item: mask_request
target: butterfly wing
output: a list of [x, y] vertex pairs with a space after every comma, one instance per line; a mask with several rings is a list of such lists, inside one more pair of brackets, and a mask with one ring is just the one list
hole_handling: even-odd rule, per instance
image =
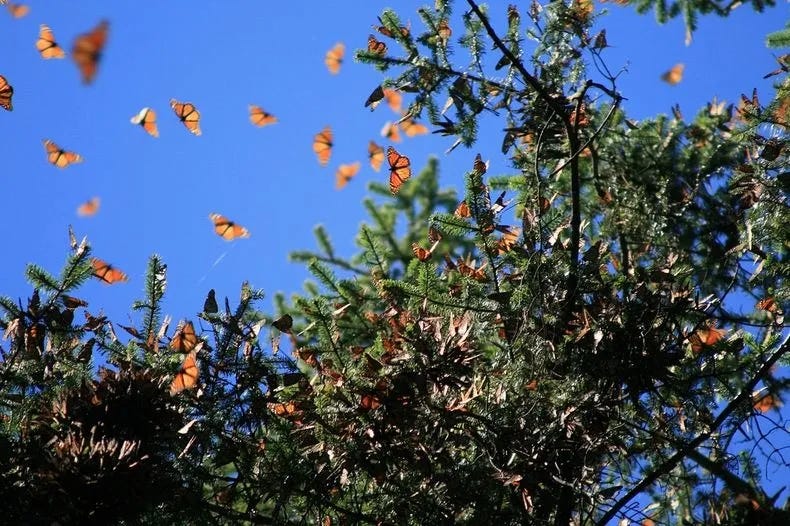
[[313, 143], [313, 150], [316, 155], [321, 166], [326, 166], [328, 163], [331, 156], [333, 144], [333, 134], [330, 127], [326, 126], [322, 131], [315, 135]]
[[186, 357], [179, 370], [174, 377], [170, 387], [170, 394], [175, 395], [184, 390], [196, 387], [199, 376], [199, 369], [197, 365], [196, 356], [196, 352], [192, 352], [186, 356]]
[[128, 276], [123, 272], [104, 261], [98, 258], [92, 258], [91, 261], [93, 268], [93, 275], [106, 284], [110, 285], [119, 282], [124, 282], [128, 281]]
[[399, 129], [397, 124], [387, 121], [381, 131], [381, 136], [392, 142], [401, 142], [401, 138]]
[[671, 85], [675, 85], [682, 81], [685, 66], [683, 63], [679, 63], [674, 65], [670, 70], [661, 75], [661, 79]]
[[93, 197], [88, 201], [79, 206], [77, 210], [77, 215], [82, 217], [95, 215], [98, 211], [100, 206], [100, 199], [97, 197]]
[[336, 173], [336, 189], [340, 190], [357, 174], [361, 166], [360, 162], [356, 162], [351, 164], [341, 164], [338, 169]]
[[171, 107], [176, 115], [191, 133], [197, 136], [201, 136], [200, 122], [200, 113], [192, 103], [187, 102], [183, 103], [171, 98], [170, 103]]
[[7, 8], [8, 10], [14, 18], [21, 18], [25, 16], [29, 13], [30, 9], [27, 5], [21, 4], [14, 4], [8, 3]]
[[41, 24], [40, 29], [39, 38], [36, 43], [36, 47], [43, 59], [60, 59], [65, 57], [65, 51], [56, 43], [52, 30], [46, 24]]
[[385, 43], [377, 40], [373, 35], [369, 35], [368, 42], [368, 51], [376, 55], [381, 56], [385, 55], [387, 51], [387, 47]]
[[404, 133], [408, 137], [414, 137], [418, 135], [423, 135], [429, 132], [428, 128], [424, 125], [415, 121], [411, 118], [406, 118], [400, 122], [400, 126]]
[[248, 230], [225, 217], [216, 213], [212, 213], [209, 217], [214, 223], [215, 232], [221, 237], [227, 241], [231, 241], [237, 238], [247, 238], [251, 235]]
[[373, 141], [369, 142], [368, 150], [369, 158], [371, 166], [376, 172], [380, 171], [382, 164], [384, 160], [384, 151], [382, 147]]
[[191, 353], [197, 345], [199, 341], [193, 325], [191, 321], [186, 321], [181, 326], [171, 340], [170, 345], [171, 349], [184, 354]]
[[159, 136], [158, 128], [156, 122], [156, 114], [153, 109], [145, 107], [138, 114], [131, 118], [130, 122], [139, 125], [150, 135], [155, 138]]
[[384, 89], [383, 92], [384, 97], [388, 105], [394, 113], [400, 114], [402, 110], [402, 97], [401, 93], [395, 90], [391, 89]]
[[398, 192], [403, 183], [411, 177], [411, 172], [410, 161], [408, 157], [402, 155], [391, 146], [387, 149], [387, 158], [390, 168], [390, 177], [389, 181], [390, 185], [390, 189], [393, 195]]
[[254, 105], [249, 105], [249, 114], [250, 122], [257, 127], [261, 127], [273, 124], [277, 122], [277, 118], [271, 114], [263, 110], [260, 106]]
[[8, 82], [5, 77], [0, 75], [0, 106], [9, 111], [13, 110], [12, 98], [14, 91], [12, 86]]
[[325, 65], [331, 74], [338, 74], [342, 63], [345, 51], [345, 45], [342, 43], [338, 43], [325, 54]]
[[47, 154], [49, 162], [59, 168], [64, 168], [72, 164], [82, 162], [82, 157], [74, 152], [69, 152], [62, 149], [50, 140], [44, 140], [44, 144]]
[[102, 20], [91, 32], [82, 34], [77, 37], [74, 43], [72, 51], [72, 56], [79, 69], [82, 76], [83, 83], [88, 84], [92, 83], [97, 71], [98, 66], [108, 35], [109, 24], [106, 20]]

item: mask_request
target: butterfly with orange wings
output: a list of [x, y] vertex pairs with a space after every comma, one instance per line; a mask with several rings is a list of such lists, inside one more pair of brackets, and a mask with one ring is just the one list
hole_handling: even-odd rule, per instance
[[93, 80], [97, 72], [97, 68], [102, 55], [103, 50], [106, 44], [109, 27], [109, 21], [103, 20], [92, 31], [80, 35], [75, 39], [72, 50], [72, 57], [79, 69], [82, 76], [83, 83], [90, 84]]
[[170, 395], [175, 395], [184, 390], [195, 388], [199, 377], [199, 370], [196, 359], [196, 352], [190, 352], [186, 357], [179, 370], [174, 377], [171, 383], [170, 390]]
[[193, 134], [197, 136], [201, 136], [200, 122], [200, 113], [192, 103], [186, 102], [183, 103], [171, 98], [170, 105], [176, 115], [188, 130]]
[[323, 166], [327, 165], [331, 156], [333, 145], [333, 133], [330, 126], [326, 126], [322, 131], [315, 135], [312, 147], [315, 154], [317, 155], [319, 163]]
[[221, 215], [213, 212], [209, 217], [213, 222], [215, 231], [219, 236], [228, 241], [231, 241], [238, 238], [246, 238], [250, 237], [249, 231], [245, 228], [241, 226]]
[[191, 353], [193, 351], [200, 341], [196, 333], [193, 325], [191, 321], [185, 321], [178, 329], [170, 342], [170, 348], [178, 352], [185, 354]]
[[411, 164], [409, 158], [399, 153], [390, 145], [387, 150], [387, 158], [390, 169], [390, 174], [389, 181], [391, 193], [394, 195], [398, 192], [403, 183], [411, 177]]
[[82, 217], [95, 215], [98, 211], [100, 206], [100, 197], [93, 197], [88, 201], [84, 203], [77, 208], [77, 215]]
[[[373, 26], [373, 28], [381, 34], [390, 38], [395, 38], [395, 33], [385, 26], [383, 21], [379, 16], [378, 19], [381, 25], [379, 26]], [[396, 29], [402, 38], [408, 38], [410, 35], [410, 30], [408, 26], [400, 26]]]
[[336, 189], [340, 190], [357, 174], [360, 168], [360, 162], [356, 162], [351, 164], [341, 164], [338, 169], [336, 173]]
[[406, 116], [400, 120], [399, 124], [402, 130], [407, 137], [414, 137], [420, 135], [428, 134], [429, 132], [428, 128], [424, 124], [418, 123], [410, 116]]
[[384, 126], [380, 132], [381, 136], [392, 142], [402, 142], [398, 125], [389, 121], [387, 121]]
[[68, 151], [62, 149], [52, 141], [47, 139], [43, 141], [49, 162], [59, 168], [64, 168], [72, 164], [82, 162], [83, 158], [78, 154]]
[[345, 50], [345, 46], [343, 43], [339, 42], [326, 53], [324, 62], [330, 73], [334, 75], [338, 74], [344, 57]]
[[128, 277], [125, 273], [106, 262], [98, 258], [93, 257], [91, 261], [93, 268], [93, 275], [104, 283], [110, 285], [119, 282], [128, 282]]
[[681, 82], [683, 75], [685, 67], [684, 63], [678, 63], [669, 70], [663, 74], [662, 73], [661, 79], [671, 85], [675, 85]]
[[387, 47], [385, 43], [377, 40], [373, 35], [369, 35], [368, 40], [368, 44], [367, 48], [368, 52], [376, 55], [381, 56], [385, 55], [387, 51]]
[[159, 134], [156, 122], [156, 112], [150, 108], [146, 107], [141, 110], [137, 115], [133, 116], [129, 121], [133, 124], [140, 125], [148, 134], [155, 138], [159, 136]]
[[382, 164], [384, 160], [384, 152], [383, 147], [371, 140], [368, 147], [368, 153], [371, 166], [376, 172], [380, 171]]
[[54, 35], [50, 27], [41, 23], [40, 28], [39, 37], [36, 43], [36, 47], [43, 59], [60, 59], [65, 57], [65, 53], [55, 40]]
[[29, 6], [22, 4], [18, 4], [8, 3], [6, 7], [10, 13], [14, 18], [21, 18], [27, 15], [30, 10]]
[[694, 353], [699, 353], [706, 347], [712, 346], [719, 342], [728, 332], [724, 329], [717, 329], [714, 323], [710, 323], [703, 327], [698, 329], [688, 336], [688, 340]]
[[9, 111], [13, 110], [12, 98], [14, 91], [12, 86], [8, 82], [4, 76], [0, 75], [0, 106]]
[[254, 105], [249, 105], [249, 117], [250, 121], [253, 125], [258, 127], [262, 127], [273, 124], [278, 122], [277, 118], [273, 115], [263, 110], [260, 106]]

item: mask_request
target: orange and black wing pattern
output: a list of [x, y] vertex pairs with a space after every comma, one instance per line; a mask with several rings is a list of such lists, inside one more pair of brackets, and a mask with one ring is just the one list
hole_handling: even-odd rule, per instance
[[273, 124], [277, 122], [277, 118], [273, 115], [269, 113], [264, 110], [259, 106], [255, 105], [249, 105], [249, 117], [250, 121], [253, 125], [258, 127], [262, 127]]
[[139, 125], [150, 135], [155, 138], [159, 136], [159, 134], [156, 122], [156, 115], [155, 111], [147, 107], [142, 109], [139, 113], [131, 118], [130, 122], [133, 124]]
[[197, 136], [201, 136], [200, 121], [200, 114], [196, 107], [192, 103], [186, 102], [180, 102], [175, 99], [170, 99], [170, 105], [176, 115], [191, 133]]
[[171, 383], [170, 390], [170, 395], [175, 395], [184, 390], [195, 388], [199, 377], [199, 369], [197, 365], [196, 354], [195, 352], [190, 352], [186, 357], [179, 370]]
[[92, 258], [91, 261], [93, 268], [93, 275], [104, 283], [110, 285], [119, 282], [128, 282], [128, 277], [125, 273], [106, 262], [98, 258]]
[[661, 80], [671, 85], [675, 85], [681, 82], [683, 77], [685, 66], [683, 63], [677, 63], [672, 68], [663, 74], [662, 73]]
[[0, 106], [9, 111], [12, 111], [13, 109], [12, 99], [14, 91], [12, 86], [8, 82], [6, 78], [0, 75]]
[[77, 215], [82, 217], [91, 216], [95, 215], [98, 211], [100, 207], [100, 197], [93, 197], [88, 201], [84, 203], [77, 208]]
[[171, 340], [170, 344], [170, 348], [178, 352], [185, 354], [191, 353], [200, 341], [195, 331], [194, 326], [191, 321], [185, 321], [179, 328]]
[[387, 158], [390, 169], [390, 177], [389, 179], [390, 189], [393, 195], [397, 193], [404, 182], [411, 177], [411, 164], [409, 158], [399, 153], [391, 146], [387, 150]]
[[376, 172], [380, 171], [382, 165], [384, 160], [384, 151], [383, 147], [371, 140], [368, 147], [368, 153], [371, 166]]
[[72, 50], [72, 56], [79, 69], [82, 76], [83, 83], [90, 84], [93, 80], [97, 72], [98, 65], [101, 59], [102, 53], [107, 41], [109, 26], [109, 22], [103, 20], [90, 32], [79, 35], [74, 42]]
[[82, 162], [83, 158], [79, 154], [62, 149], [52, 141], [47, 139], [48, 140], [44, 140], [44, 145], [47, 155], [48, 161], [52, 164], [59, 168], [64, 168], [72, 164]]
[[213, 222], [215, 231], [219, 236], [228, 241], [231, 241], [238, 238], [247, 238], [251, 236], [248, 230], [225, 217], [216, 213], [212, 213], [209, 217]]
[[326, 53], [324, 62], [330, 73], [334, 75], [339, 73], [345, 52], [345, 45], [339, 42]]
[[373, 35], [369, 35], [368, 40], [368, 44], [367, 48], [368, 52], [376, 55], [381, 56], [385, 55], [387, 51], [387, 47], [385, 43], [377, 40]]
[[360, 168], [360, 162], [357, 161], [351, 164], [341, 164], [338, 169], [336, 173], [336, 189], [340, 190], [359, 172]]
[[401, 120], [400, 125], [401, 129], [407, 137], [414, 137], [418, 135], [424, 135], [429, 133], [428, 128], [423, 124], [416, 122], [412, 117], [407, 117]]
[[330, 127], [326, 126], [322, 131], [315, 135], [312, 147], [318, 159], [319, 163], [323, 166], [327, 165], [331, 156], [333, 144], [333, 133]]
[[39, 37], [36, 43], [36, 47], [43, 59], [60, 59], [65, 57], [65, 52], [58, 44], [50, 27], [41, 23], [40, 28]]
[[398, 125], [387, 120], [381, 131], [381, 136], [392, 142], [401, 142], [402, 140], [399, 129]]

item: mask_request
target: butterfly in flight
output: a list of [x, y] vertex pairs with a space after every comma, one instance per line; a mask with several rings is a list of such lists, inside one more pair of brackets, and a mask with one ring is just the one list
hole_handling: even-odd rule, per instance
[[384, 88], [383, 91], [384, 98], [385, 98], [388, 105], [394, 113], [400, 114], [402, 110], [402, 96], [400, 92], [396, 90], [388, 88]]
[[682, 63], [678, 63], [669, 70], [663, 74], [662, 73], [661, 79], [671, 85], [675, 85], [682, 81], [685, 65]]
[[213, 222], [215, 231], [219, 236], [228, 241], [231, 241], [237, 238], [247, 238], [251, 236], [248, 230], [225, 217], [216, 213], [212, 213], [209, 217]]
[[338, 169], [336, 173], [336, 189], [340, 190], [345, 187], [348, 182], [357, 174], [360, 168], [360, 162], [356, 162], [351, 164], [341, 164]]
[[390, 174], [389, 183], [391, 192], [394, 196], [398, 192], [403, 183], [411, 177], [411, 164], [409, 158], [399, 153], [390, 145], [387, 150], [387, 158], [390, 169]]
[[148, 134], [155, 138], [159, 136], [159, 134], [156, 122], [156, 112], [150, 108], [146, 107], [141, 110], [137, 115], [133, 116], [129, 121], [133, 124], [140, 125]]
[[12, 86], [8, 82], [4, 76], [0, 75], [0, 106], [9, 111], [13, 110], [12, 98], [14, 91]]
[[249, 115], [250, 121], [253, 125], [258, 127], [262, 127], [273, 124], [277, 122], [277, 118], [273, 115], [263, 110], [260, 106], [254, 105], [249, 105]]
[[50, 27], [41, 23], [40, 28], [39, 37], [36, 43], [36, 47], [43, 59], [60, 59], [65, 57], [65, 53], [55, 40], [54, 35]]
[[192, 103], [186, 102], [183, 103], [171, 98], [170, 105], [176, 115], [190, 132], [195, 135], [200, 136], [202, 132], [201, 131], [199, 122], [200, 118], [200, 113]]
[[20, 4], [8, 3], [6, 6], [11, 15], [15, 18], [21, 18], [25, 16], [29, 13], [30, 9], [28, 5]]
[[383, 147], [371, 140], [368, 147], [368, 153], [371, 166], [376, 172], [380, 171], [382, 164], [384, 160], [384, 152]]
[[59, 168], [64, 168], [72, 164], [82, 162], [83, 158], [79, 154], [72, 152], [63, 150], [52, 141], [47, 139], [43, 141], [49, 162]]
[[399, 124], [402, 130], [407, 137], [414, 137], [420, 135], [428, 134], [429, 130], [424, 124], [418, 123], [410, 116], [402, 118]]
[[193, 351], [199, 342], [199, 339], [196, 333], [193, 325], [191, 321], [186, 321], [182, 324], [181, 324], [170, 342], [170, 348], [180, 353], [187, 354]]
[[80, 35], [75, 39], [72, 50], [72, 56], [80, 71], [84, 84], [90, 84], [93, 80], [97, 71], [98, 64], [101, 59], [102, 53], [107, 41], [109, 26], [109, 22], [103, 19], [92, 31]]
[[380, 132], [381, 136], [392, 142], [402, 142], [398, 125], [389, 121], [387, 121], [384, 126]]
[[98, 258], [93, 257], [91, 261], [93, 268], [93, 275], [104, 283], [110, 285], [119, 282], [128, 282], [128, 277], [125, 273], [106, 262]]
[[333, 144], [333, 133], [330, 127], [326, 126], [322, 131], [315, 135], [312, 147], [318, 158], [319, 163], [323, 166], [327, 165], [331, 156]]
[[330, 73], [334, 75], [338, 74], [342, 63], [345, 52], [345, 46], [343, 43], [339, 42], [326, 53], [324, 62]]
[[384, 98], [384, 91], [381, 85], [378, 85], [371, 93], [364, 103], [364, 107], [370, 107], [372, 111], [377, 107]]
[[91, 216], [95, 215], [98, 211], [100, 206], [100, 197], [93, 197], [88, 201], [80, 205], [77, 209], [77, 215], [82, 217]]
[[196, 352], [190, 352], [186, 357], [179, 370], [174, 377], [171, 383], [170, 390], [170, 395], [175, 395], [184, 390], [196, 387], [199, 376], [199, 370], [196, 359]]

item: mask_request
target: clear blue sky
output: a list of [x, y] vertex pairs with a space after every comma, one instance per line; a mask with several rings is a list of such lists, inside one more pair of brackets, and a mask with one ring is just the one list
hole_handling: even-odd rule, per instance
[[[268, 293], [298, 291], [306, 274], [301, 266], [287, 262], [289, 251], [314, 247], [313, 226], [325, 224], [341, 254], [351, 254], [354, 234], [365, 216], [361, 204], [367, 182], [387, 175], [371, 171], [365, 153], [370, 138], [386, 146], [379, 134], [383, 122], [395, 117], [383, 103], [374, 113], [361, 106], [382, 76], [374, 68], [353, 62], [353, 50], [364, 46], [382, 6], [372, 2], [194, 2], [176, 1], [153, 4], [83, 0], [77, 3], [33, 2], [28, 16], [17, 20], [0, 10], [0, 71], [15, 88], [14, 112], [0, 112], [2, 203], [6, 224], [0, 270], [2, 293], [23, 298], [31, 293], [23, 278], [25, 265], [32, 261], [58, 272], [67, 252], [67, 226], [72, 223], [78, 236], [87, 235], [96, 255], [128, 272], [131, 282], [110, 287], [91, 281], [81, 292], [93, 309], [104, 308], [111, 318], [124, 323], [132, 300], [141, 296], [147, 259], [152, 252], [162, 255], [169, 267], [167, 312], [179, 318], [199, 311], [208, 288], [235, 299], [244, 278]], [[612, 13], [598, 22], [607, 29], [610, 47], [605, 56], [612, 71], [625, 67], [619, 87], [634, 118], [666, 112], [678, 101], [689, 118], [714, 95], [731, 102], [757, 85], [766, 96], [770, 83], [759, 79], [775, 67], [771, 53], [763, 45], [764, 35], [785, 23], [779, 9], [760, 16], [743, 7], [730, 19], [702, 18], [692, 46], [686, 48], [681, 21], [658, 27], [651, 15], [638, 16], [630, 9], [607, 4]], [[472, 152], [461, 147], [449, 156], [442, 154], [451, 141], [434, 135], [406, 140], [398, 147], [418, 170], [434, 151], [441, 157], [441, 184], [458, 186], [477, 151], [491, 159], [490, 173], [502, 173], [509, 168], [499, 153], [499, 124], [487, 121], [480, 144]], [[67, 53], [75, 36], [94, 27], [103, 17], [110, 21], [109, 40], [94, 85], [84, 86], [71, 59], [42, 61], [34, 47], [40, 23], [48, 24]], [[201, 111], [203, 136], [191, 136], [168, 108], [170, 98], [193, 102]], [[247, 227], [253, 236], [229, 244], [214, 234], [208, 215], [216, 211]], [[84, 156], [84, 163], [61, 170], [47, 163], [42, 144], [44, 137]], [[328, 124], [334, 128], [336, 147], [329, 166], [321, 169], [311, 149], [312, 136]], [[160, 138], [151, 138], [128, 120], [146, 105], [157, 110]], [[338, 76], [329, 75], [323, 64], [324, 53], [339, 40], [347, 45], [346, 59]], [[343, 191], [334, 191], [336, 166], [360, 159], [364, 167]], [[278, 117], [280, 123], [261, 129], [249, 125], [247, 104], [257, 104]], [[686, 76], [681, 84], [672, 88], [659, 80], [660, 74], [678, 61], [686, 63]], [[101, 210], [95, 217], [77, 218], [75, 208], [94, 195], [102, 198]], [[415, 10], [422, 2], [399, 1], [398, 10], [417, 32], [422, 26]], [[495, 20], [504, 21], [507, 2], [493, 2]], [[460, 35], [459, 19], [452, 24]]]

